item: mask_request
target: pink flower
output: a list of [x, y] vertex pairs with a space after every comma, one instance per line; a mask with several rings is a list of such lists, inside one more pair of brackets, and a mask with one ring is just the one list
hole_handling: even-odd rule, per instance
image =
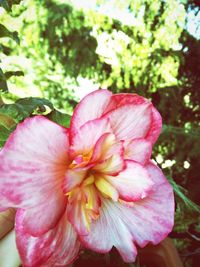
[[136, 244], [143, 248], [148, 242], [156, 244], [163, 240], [172, 229], [174, 216], [174, 200], [172, 188], [158, 167], [150, 161], [152, 146], [158, 138], [162, 125], [161, 118], [158, 112], [148, 100], [135, 94], [120, 94], [114, 95], [106, 90], [98, 90], [88, 95], [79, 103], [74, 112], [69, 130], [41, 116], [25, 119], [11, 135], [0, 153], [0, 204], [1, 210], [14, 206], [18, 209], [16, 217], [16, 236], [17, 246], [24, 266], [28, 267], [49, 266], [61, 266], [69, 264], [77, 257], [81, 244], [85, 247], [101, 253], [106, 253], [115, 245], [125, 262], [134, 262], [137, 253]]

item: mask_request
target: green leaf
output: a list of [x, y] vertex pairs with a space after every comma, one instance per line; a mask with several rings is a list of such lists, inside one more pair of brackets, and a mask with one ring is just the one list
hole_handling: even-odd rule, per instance
[[10, 10], [11, 12], [11, 8], [7, 0], [0, 0], [0, 6], [2, 6], [5, 10], [9, 12]]
[[7, 129], [9, 130], [10, 129], [14, 127], [16, 123], [16, 122], [13, 118], [6, 114], [0, 112], [0, 125], [1, 125]]
[[18, 33], [16, 31], [12, 32], [7, 29], [3, 24], [0, 24], [0, 38], [7, 37], [12, 38], [18, 45], [20, 42], [20, 38], [19, 40]]
[[11, 132], [15, 129], [16, 125], [15, 121], [10, 117], [4, 114], [0, 114], [0, 147], [2, 147], [4, 143], [5, 143]]
[[16, 124], [15, 120], [11, 117], [5, 114], [0, 113], [0, 147], [3, 146], [3, 145], [9, 136], [11, 132], [15, 129]]
[[26, 118], [31, 116], [35, 114], [40, 114], [46, 111], [45, 105], [46, 106], [53, 110], [53, 106], [51, 102], [45, 99], [32, 97], [30, 98], [25, 98], [17, 100], [15, 103], [11, 104], [4, 104], [0, 106], [0, 147], [2, 147], [6, 141], [10, 134], [15, 128], [19, 122], [23, 121]]
[[179, 185], [170, 177], [168, 177], [169, 181], [173, 187], [174, 190], [177, 196], [183, 201], [185, 205], [188, 209], [188, 210], [193, 211], [194, 211], [200, 214], [200, 206], [196, 204], [192, 201], [185, 195], [186, 191], [183, 187]]
[[22, 71], [8, 71], [4, 73], [4, 74], [6, 78], [7, 81], [10, 77], [15, 76], [24, 76], [24, 72]]
[[7, 29], [3, 24], [0, 24], [0, 38], [5, 37], [11, 37], [12, 36], [12, 32]]
[[0, 51], [6, 55], [10, 55], [12, 51], [12, 49], [10, 47], [0, 44]]
[[1, 6], [8, 12], [10, 12], [12, 7], [12, 5], [17, 4], [18, 4], [22, 1], [20, 0], [0, 0], [0, 6]]
[[7, 129], [2, 125], [0, 123], [0, 147], [2, 147], [9, 136], [11, 132], [12, 131]]
[[0, 67], [0, 91], [2, 91], [7, 92], [8, 90], [8, 88], [6, 79], [5, 75]]
[[5, 80], [1, 80], [1, 77], [0, 80], [0, 91], [4, 91], [7, 92], [8, 90], [7, 82]]
[[22, 76], [25, 74], [21, 71], [10, 71], [3, 73], [2, 69], [0, 67], [0, 91], [8, 92], [7, 80], [12, 76]]
[[47, 116], [49, 119], [61, 125], [61, 126], [68, 127], [69, 127], [70, 123], [71, 117], [69, 114], [65, 114], [58, 111], [54, 109], [54, 110], [50, 112]]
[[47, 105], [50, 109], [54, 109], [53, 105], [49, 100], [41, 98], [34, 97], [31, 97], [27, 98], [23, 98], [16, 101], [16, 104], [22, 106], [25, 110], [25, 112], [29, 112], [27, 113], [31, 114], [35, 112], [42, 113], [46, 111], [45, 105], [46, 107]]

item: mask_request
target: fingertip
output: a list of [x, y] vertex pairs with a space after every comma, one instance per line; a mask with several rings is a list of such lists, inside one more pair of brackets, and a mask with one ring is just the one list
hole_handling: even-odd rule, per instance
[[0, 266], [5, 267], [19, 267], [21, 263], [20, 262], [20, 258], [17, 249], [15, 239], [15, 232], [16, 231], [12, 230], [0, 241]]
[[14, 223], [16, 210], [12, 208], [10, 208], [2, 212], [0, 212], [0, 239], [1, 239], [14, 227]]

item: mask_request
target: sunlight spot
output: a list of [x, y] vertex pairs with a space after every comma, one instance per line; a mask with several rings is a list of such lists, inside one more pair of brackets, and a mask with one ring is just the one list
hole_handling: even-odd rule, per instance
[[184, 168], [187, 169], [190, 167], [190, 163], [188, 161], [184, 161]]

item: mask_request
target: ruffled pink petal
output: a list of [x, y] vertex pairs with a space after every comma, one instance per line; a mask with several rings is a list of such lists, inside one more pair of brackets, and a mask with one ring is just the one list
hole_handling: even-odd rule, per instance
[[162, 118], [159, 112], [153, 107], [152, 110], [152, 121], [151, 126], [145, 138], [151, 142], [153, 145], [156, 142], [160, 134], [162, 127]]
[[86, 198], [85, 201], [87, 206], [87, 210], [91, 209], [94, 213], [90, 213], [90, 215], [94, 215], [90, 217], [92, 218], [94, 216], [99, 214], [99, 208], [101, 204], [101, 201], [98, 193], [94, 185], [88, 185], [90, 186], [85, 186], [84, 189], [84, 193]]
[[80, 248], [80, 244], [78, 240], [77, 235], [70, 224], [67, 219], [66, 212], [55, 227], [44, 234], [38, 237], [34, 237], [26, 233], [24, 226], [25, 214], [26, 212], [22, 210], [17, 211], [15, 230], [16, 228], [16, 237], [17, 247], [24, 267], [39, 267], [37, 266], [49, 267], [68, 266], [77, 256]]
[[101, 174], [107, 175], [111, 175], [115, 176], [116, 175], [124, 169], [125, 165], [124, 160], [122, 156], [123, 155], [117, 154], [115, 155], [114, 155], [104, 161], [100, 163], [98, 163], [91, 169], [98, 173], [98, 175], [103, 175]]
[[86, 235], [89, 233], [90, 229], [91, 221], [97, 216], [99, 212], [100, 200], [99, 195], [94, 185], [88, 185], [90, 186], [86, 186], [83, 188], [79, 188], [74, 190], [69, 197], [67, 208], [67, 213], [68, 219], [73, 226], [77, 233], [81, 235]]
[[152, 115], [151, 112], [151, 105], [149, 102], [138, 105], [127, 104], [116, 109], [106, 114], [105, 117], [110, 119], [110, 123], [114, 133], [119, 140], [124, 140], [138, 138], [142, 138], [146, 136], [151, 126]]
[[76, 131], [84, 124], [88, 121], [96, 119], [101, 117], [105, 109], [109, 102], [112, 95], [111, 91], [105, 90], [97, 90], [93, 92], [92, 92], [82, 99], [75, 109], [72, 117], [71, 122], [70, 129], [72, 137]]
[[108, 118], [103, 118], [101, 119], [97, 119], [90, 121], [86, 123], [72, 136], [71, 141], [70, 153], [72, 158], [79, 155], [88, 155], [93, 152], [92, 151], [96, 142], [103, 134], [107, 132], [111, 132], [111, 130]]
[[[49, 222], [51, 222], [51, 227], [53, 227], [58, 219], [62, 214], [64, 200], [64, 196], [61, 187], [62, 182], [67, 168], [68, 160], [68, 130], [62, 127], [41, 116], [34, 116], [36, 117], [26, 119], [23, 123], [19, 124], [16, 130], [11, 135], [5, 145], [0, 154], [0, 178], [0, 202], [2, 207], [32, 208], [40, 210], [40, 205], [44, 206], [47, 205], [55, 207], [59, 205], [61, 207], [53, 210], [54, 220], [52, 216], [52, 210], [48, 209], [46, 210], [50, 212], [46, 214], [45, 220], [47, 220], [47, 216], [49, 215]], [[44, 222], [38, 221], [38, 225]]]
[[96, 171], [101, 173], [113, 175], [117, 175], [125, 166], [124, 165], [124, 158], [123, 160], [124, 153], [123, 142], [121, 141], [116, 140], [115, 135], [110, 133], [104, 133], [99, 139], [96, 143], [95, 148], [94, 146], [93, 154], [91, 160], [91, 162], [96, 162], [95, 166], [92, 169]]
[[139, 105], [145, 103], [149, 101], [143, 97], [136, 94], [122, 93], [120, 94], [116, 94], [112, 95], [112, 96], [109, 103], [104, 112], [104, 114], [112, 110], [124, 105], [129, 104]]
[[79, 237], [81, 242], [85, 247], [95, 251], [99, 253], [105, 253], [109, 252], [112, 248], [114, 246], [117, 248], [122, 257], [124, 261], [129, 262], [134, 262], [137, 252], [136, 248], [133, 241], [132, 235], [122, 218], [120, 213], [115, 210], [115, 206], [118, 203], [107, 200], [104, 200], [104, 204], [101, 209], [99, 219], [91, 225], [91, 229], [88, 235], [80, 235]]
[[[111, 97], [109, 104], [104, 112], [104, 114], [110, 111], [125, 105], [127, 104], [140, 105], [144, 103], [148, 103], [148, 100], [145, 98], [136, 94], [131, 94], [124, 93], [120, 94], [116, 94]], [[162, 119], [158, 111], [152, 106], [152, 117], [151, 126], [145, 138], [154, 144], [158, 138], [159, 135], [162, 127]]]
[[80, 199], [81, 200], [76, 200], [73, 202], [68, 204], [67, 207], [67, 211], [68, 219], [73, 226], [77, 233], [81, 234], [82, 235], [87, 235], [89, 231], [90, 222], [88, 217], [88, 213], [86, 211], [85, 207], [85, 203]]
[[103, 177], [100, 173], [100, 175], [95, 177], [95, 185], [98, 190], [102, 196], [106, 197], [107, 198], [111, 199], [115, 201], [118, 201], [119, 197], [119, 194], [116, 188], [110, 184], [106, 178], [106, 176], [104, 180], [104, 175]]
[[127, 159], [130, 159], [138, 162], [144, 165], [149, 161], [151, 156], [152, 150], [152, 146], [151, 142], [145, 139], [141, 138], [131, 140], [126, 146], [125, 151], [125, 156], [123, 156]]
[[[92, 224], [90, 233], [86, 236], [80, 236], [81, 241], [86, 247], [98, 252], [106, 253], [114, 246], [116, 247], [126, 263], [134, 261], [137, 253], [134, 243], [142, 247], [146, 245], [148, 242], [152, 242], [153, 244], [157, 244], [165, 238], [172, 229], [174, 221], [174, 197], [172, 188], [158, 167], [151, 163], [146, 166], [151, 179], [154, 183], [153, 190], [151, 194], [142, 200], [131, 203], [124, 202], [120, 203], [105, 199], [103, 201], [102, 210], [101, 208], [99, 219]], [[100, 238], [102, 236], [105, 238]]]
[[65, 176], [63, 183], [63, 192], [66, 193], [70, 191], [76, 187], [76, 186], [80, 185], [83, 180], [84, 179], [87, 172], [88, 168], [77, 168], [73, 169], [68, 169]]
[[122, 155], [124, 151], [123, 146], [123, 142], [121, 141], [116, 140], [116, 138], [114, 134], [110, 133], [105, 133], [99, 138], [94, 147], [93, 153], [92, 155], [91, 162], [99, 161], [107, 159], [114, 155], [119, 153], [120, 154]]
[[119, 193], [119, 197], [124, 200], [127, 201], [134, 201], [139, 200], [144, 198], [150, 193], [152, 189], [153, 183], [149, 176], [147, 171], [143, 166], [136, 162], [130, 160], [126, 160], [126, 168], [116, 176], [114, 177], [110, 176], [106, 176], [107, 181], [113, 185], [117, 190]]
[[45, 202], [42, 203], [32, 208], [29, 209], [25, 209], [23, 225], [24, 223], [24, 231], [34, 236], [39, 236], [43, 234], [55, 226], [64, 212], [66, 208], [67, 201], [67, 197], [62, 194], [56, 194], [54, 195], [49, 195]]

